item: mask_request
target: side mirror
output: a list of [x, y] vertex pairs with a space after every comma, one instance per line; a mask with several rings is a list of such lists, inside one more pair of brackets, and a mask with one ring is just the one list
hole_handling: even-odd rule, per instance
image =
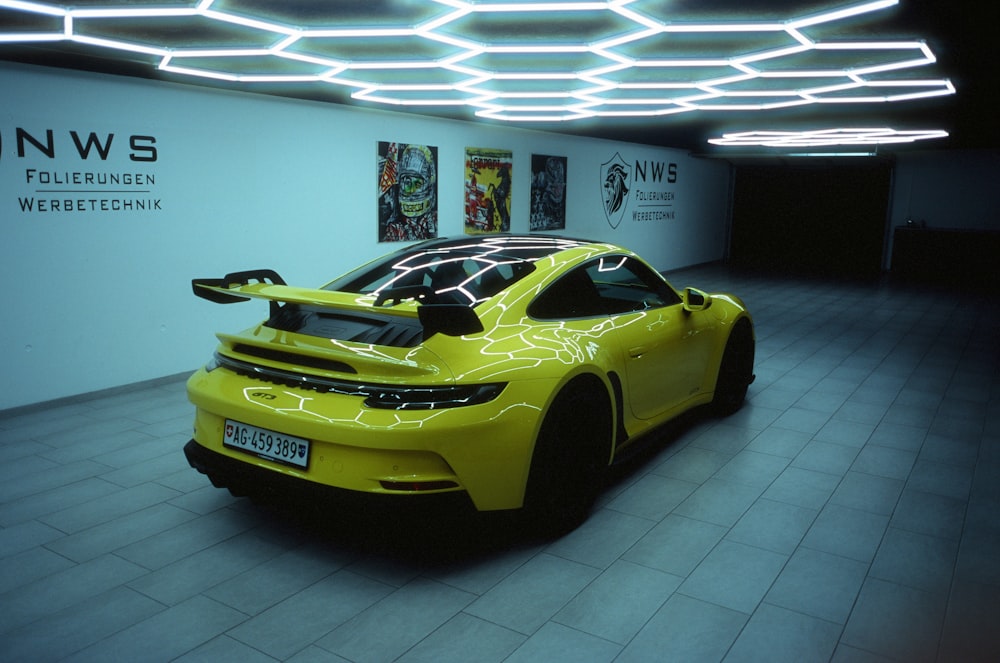
[[689, 287], [684, 290], [683, 297], [683, 308], [687, 313], [705, 310], [710, 307], [712, 300], [709, 294], [694, 288]]

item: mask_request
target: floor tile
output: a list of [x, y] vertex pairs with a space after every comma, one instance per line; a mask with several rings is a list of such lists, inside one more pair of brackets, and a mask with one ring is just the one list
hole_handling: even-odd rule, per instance
[[[182, 458], [192, 413], [181, 376], [0, 415], [0, 445], [10, 461], [0, 473], [0, 660], [143, 660], [154, 648], [159, 658], [183, 661], [420, 661], [609, 660], [902, 662], [1000, 660], [1000, 603], [1000, 344], [1000, 300], [965, 293], [780, 278], [708, 265], [683, 271], [682, 280], [741, 294], [755, 314], [758, 360], [746, 407], [731, 417], [695, 416], [659, 446], [617, 471], [592, 514], [578, 529], [552, 541], [494, 535], [442, 560], [386, 547], [380, 527], [371, 536], [289, 518], [213, 487]], [[450, 543], [481, 538], [500, 518], [445, 530]]]
[[653, 472], [656, 474], [694, 483], [699, 485], [717, 472], [734, 455], [695, 446], [687, 446], [654, 468]]
[[600, 573], [594, 568], [552, 556], [542, 554], [530, 560], [466, 608], [465, 612], [529, 636], [536, 631]]
[[907, 531], [889, 527], [869, 572], [869, 576], [937, 594], [946, 595], [950, 589], [955, 567], [958, 545], [955, 541]]
[[883, 537], [889, 521], [889, 517], [831, 504], [823, 509], [802, 541], [802, 545], [817, 550], [839, 555], [863, 562], [871, 562]]
[[621, 513], [609, 508], [595, 511], [580, 527], [545, 547], [546, 553], [601, 569], [607, 569], [656, 524], [645, 518]]
[[977, 463], [979, 452], [979, 441], [975, 439], [956, 439], [934, 434], [928, 434], [920, 448], [919, 459], [930, 461], [956, 465], [968, 468], [974, 468]]
[[690, 518], [701, 520], [730, 528], [743, 514], [762, 492], [763, 488], [750, 486], [740, 483], [713, 478], [706, 481], [676, 508], [673, 513]]
[[50, 615], [92, 599], [107, 592], [144, 574], [146, 570], [111, 554], [70, 567], [8, 592], [0, 596], [0, 612], [5, 616], [0, 631], [12, 630], [46, 618]]
[[68, 485], [18, 499], [0, 505], [0, 526], [7, 527], [32, 520], [40, 520], [49, 515], [122, 491], [121, 487], [110, 483], [97, 476], [81, 480]]
[[679, 594], [675, 594], [642, 629], [616, 659], [622, 663], [645, 663], [649, 661], [721, 661], [750, 617], [746, 614]]
[[869, 578], [865, 583], [860, 593], [857, 604], [848, 622], [841, 641], [850, 646], [895, 660], [911, 662], [931, 661], [935, 660], [944, 618], [946, 601], [941, 597], [897, 584]]
[[0, 559], [6, 559], [33, 549], [38, 546], [58, 540], [63, 536], [62, 532], [44, 523], [36, 521], [27, 521], [13, 526], [0, 529]]
[[995, 585], [964, 582], [958, 581], [954, 586], [948, 605], [940, 649], [939, 661], [1000, 661], [1000, 631], [996, 628], [997, 618], [1000, 614], [1000, 593]]
[[763, 489], [767, 488], [788, 464], [788, 459], [745, 449], [738, 453], [716, 472], [715, 477], [720, 480], [737, 482], [751, 487]]
[[846, 446], [860, 448], [866, 444], [874, 429], [874, 425], [858, 422], [854, 422], [843, 419], [833, 418], [824, 425], [814, 438], [819, 441], [829, 442]]
[[180, 603], [269, 560], [276, 558], [283, 550], [279, 547], [249, 533], [227, 538], [217, 544], [193, 553], [132, 581], [128, 586], [165, 605], [171, 606]]
[[393, 591], [391, 587], [347, 571], [340, 571], [329, 576], [295, 594], [252, 618], [243, 621], [227, 632], [234, 638], [280, 660], [287, 658], [325, 636], [335, 628], [349, 620]]
[[840, 483], [830, 500], [834, 504], [877, 514], [889, 516], [895, 509], [904, 486], [905, 481], [853, 471], [849, 471]]
[[223, 580], [203, 590], [205, 595], [251, 616], [256, 615], [320, 581], [342, 568], [350, 558], [328, 549], [304, 546], [295, 548], [228, 579]]
[[[241, 534], [257, 526], [260, 522], [251, 515], [235, 510], [218, 510], [204, 515], [194, 515], [175, 527], [157, 533], [125, 546], [117, 550], [116, 554], [153, 570], [158, 569], [195, 554]], [[252, 539], [245, 539], [248, 543], [247, 548], [255, 548]], [[186, 513], [190, 510], [180, 509]]]
[[82, 480], [99, 476], [108, 470], [108, 466], [88, 459], [63, 465], [51, 466], [39, 471], [27, 472], [0, 483], [0, 503], [4, 504], [12, 501], [37, 495], [53, 490], [66, 488]]
[[958, 539], [962, 531], [967, 503], [956, 499], [915, 490], [908, 487], [904, 489], [892, 518], [892, 525], [901, 529], [943, 538]]
[[742, 450], [759, 431], [752, 429], [736, 426], [729, 423], [718, 423], [699, 435], [693, 442], [694, 446], [719, 452], [725, 454], [735, 454]]
[[10, 661], [47, 660], [63, 660], [109, 637], [119, 637], [118, 633], [164, 610], [165, 606], [138, 593], [122, 587], [117, 587], [80, 604], [73, 605], [61, 611], [55, 611], [44, 619], [31, 623], [0, 638], [0, 660]]
[[841, 477], [851, 466], [859, 452], [858, 448], [844, 445], [814, 440], [809, 443], [792, 462], [793, 467], [825, 473]]
[[796, 457], [811, 439], [811, 435], [785, 429], [777, 428], [772, 426], [767, 428], [758, 435], [747, 445], [746, 450], [769, 454], [790, 459]]
[[177, 496], [177, 492], [150, 482], [133, 488], [119, 490], [86, 502], [81, 503], [52, 514], [41, 517], [40, 520], [70, 535], [162, 503]]
[[468, 661], [479, 661], [489, 663], [505, 661], [517, 648], [527, 640], [527, 636], [464, 613], [461, 613], [451, 620], [407, 652], [399, 659], [400, 663], [468, 663]]
[[804, 661], [824, 661], [829, 659], [836, 648], [841, 630], [839, 625], [779, 607], [764, 604], [754, 614], [730, 650], [724, 661], [734, 662], [755, 661], [762, 663], [800, 663]]
[[[177, 663], [273, 663], [276, 659], [248, 646], [225, 635], [220, 635], [179, 657], [173, 660]], [[331, 663], [330, 654], [323, 651], [324, 658], [321, 660]], [[306, 659], [297, 655], [288, 660], [302, 662]]]
[[36, 546], [19, 553], [5, 557], [0, 567], [0, 595], [46, 577], [54, 573], [73, 567], [74, 563], [70, 560], [41, 546]]
[[167, 504], [157, 504], [141, 510], [66, 536], [46, 544], [48, 548], [78, 562], [86, 561], [117, 550], [160, 533], [170, 530], [194, 518], [194, 514]]
[[597, 637], [550, 621], [533, 635], [508, 658], [504, 663], [532, 663], [538, 661], [549, 661], [564, 660], [582, 663], [600, 663], [613, 661], [621, 650], [620, 646]]
[[968, 501], [973, 479], [974, 469], [963, 466], [917, 459], [907, 480], [907, 486], [914, 490], [948, 497], [963, 501]]
[[804, 409], [799, 407], [794, 407], [786, 410], [773, 424], [775, 427], [787, 429], [805, 433], [814, 434], [821, 430], [830, 418], [830, 413]]
[[690, 495], [697, 488], [699, 484], [654, 474], [646, 474], [607, 504], [606, 508], [649, 520], [659, 521]]
[[419, 578], [382, 599], [316, 642], [319, 646], [351, 661], [376, 663], [396, 659], [451, 619], [476, 598], [474, 595], [432, 580]]
[[905, 480], [908, 476], [916, 458], [916, 452], [878, 446], [873, 444], [861, 449], [852, 466], [852, 470], [873, 475], [892, 479]]
[[142, 660], [154, 652], [156, 657], [168, 660], [178, 657], [212, 639], [219, 633], [241, 622], [245, 615], [201, 596], [162, 611], [115, 634], [81, 651], [67, 660], [91, 661], [98, 660]]
[[765, 602], [838, 624], [846, 623], [867, 573], [868, 564], [837, 555], [800, 546], [791, 557], [766, 595]]
[[882, 421], [876, 428], [869, 440], [872, 445], [897, 449], [914, 452], [919, 451], [927, 435], [927, 428]]
[[818, 383], [804, 394], [795, 404], [795, 406], [804, 409], [832, 415], [843, 405], [847, 398], [846, 394], [831, 393], [830, 391], [822, 391]]
[[623, 559], [654, 568], [681, 577], [686, 577], [696, 567], [724, 536], [727, 528], [699, 520], [671, 514], [653, 528], [623, 555]]
[[816, 518], [818, 511], [781, 502], [764, 499], [759, 499], [730, 530], [725, 539], [734, 541], [776, 552], [786, 554], [793, 552]]
[[638, 631], [668, 599], [681, 582], [681, 578], [658, 570], [625, 561], [619, 561], [606, 570], [555, 615], [554, 621], [618, 644], [627, 644]]
[[747, 401], [742, 409], [726, 418], [728, 424], [754, 431], [764, 430], [782, 414], [782, 410], [758, 405], [754, 400], [754, 393], [749, 390]]
[[716, 547], [678, 588], [678, 593], [748, 614], [752, 613], [770, 587], [788, 559], [785, 555], [723, 539]]

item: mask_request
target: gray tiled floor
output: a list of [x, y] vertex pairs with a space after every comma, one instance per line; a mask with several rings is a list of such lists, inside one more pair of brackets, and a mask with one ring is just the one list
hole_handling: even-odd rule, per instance
[[739, 292], [758, 318], [758, 376], [744, 410], [725, 420], [697, 418], [665, 431], [649, 452], [619, 471], [588, 522], [559, 541], [537, 542], [483, 532], [506, 521], [403, 528], [368, 522], [349, 532], [332, 519], [327, 532], [315, 517], [289, 523], [287, 511], [261, 508], [211, 486], [182, 459], [192, 415], [180, 381], [172, 380], [0, 416], [4, 462], [0, 478], [0, 661], [163, 661], [613, 661], [1000, 661], [1000, 302], [980, 295], [912, 288], [767, 278], [706, 267], [671, 275], [674, 282]]

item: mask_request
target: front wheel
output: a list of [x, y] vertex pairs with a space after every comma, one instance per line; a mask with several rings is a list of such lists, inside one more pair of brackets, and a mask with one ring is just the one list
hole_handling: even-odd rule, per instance
[[558, 535], [572, 530], [586, 518], [603, 485], [609, 463], [613, 433], [611, 404], [603, 385], [596, 379], [579, 379], [568, 385], [557, 395], [543, 421], [536, 442], [525, 492], [524, 511], [531, 525], [542, 535]]
[[712, 409], [719, 415], [733, 414], [742, 407], [749, 386], [754, 380], [753, 368], [755, 351], [755, 346], [751, 324], [745, 319], [738, 321], [730, 334], [720, 363]]

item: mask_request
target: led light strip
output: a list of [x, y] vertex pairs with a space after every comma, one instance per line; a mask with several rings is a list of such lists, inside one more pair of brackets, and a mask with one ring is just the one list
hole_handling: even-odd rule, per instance
[[709, 143], [716, 145], [746, 147], [744, 146], [788, 148], [845, 146], [850, 145], [879, 145], [905, 143], [947, 137], [948, 133], [941, 130], [898, 130], [884, 128], [839, 128], [804, 131], [754, 131], [727, 133], [721, 138], [709, 139]]
[[[158, 68], [175, 74], [241, 83], [316, 83], [351, 88], [353, 98], [397, 106], [467, 106], [479, 116], [512, 121], [561, 121], [606, 117], [654, 117], [702, 110], [733, 112], [818, 104], [881, 103], [955, 94], [955, 88], [948, 79], [891, 79], [891, 75], [935, 64], [936, 58], [924, 41], [860, 40], [817, 41], [808, 37], [807, 30], [895, 6], [900, 0], [871, 0], [780, 21], [701, 22], [661, 21], [640, 10], [638, 0], [602, 0], [563, 2], [424, 0], [432, 16], [416, 25], [346, 28], [338, 25], [299, 27], [213, 8], [217, 0], [202, 0], [193, 7], [121, 5], [85, 8], [19, 0], [0, 0], [1, 9], [62, 19], [60, 32], [0, 32], [0, 43], [72, 42], [159, 58]], [[455, 34], [470, 17], [486, 23], [498, 16], [530, 15], [530, 22], [565, 20], [566, 14], [601, 19], [612, 13], [618, 23], [632, 26], [586, 43], [481, 43]], [[149, 25], [184, 17], [256, 32], [267, 47], [186, 48], [175, 44], [132, 42], [89, 35], [86, 29], [111, 19], [142, 19]], [[390, 42], [404, 37], [431, 42], [444, 54], [431, 59], [347, 61], [293, 50], [307, 40]], [[724, 36], [737, 42], [732, 51], [709, 57], [632, 56], [628, 48], [655, 38], [680, 34]], [[819, 58], [837, 52], [840, 64], [857, 52], [859, 64], [821, 69], [796, 69], [794, 59], [810, 53]], [[274, 57], [289, 67], [301, 64], [300, 72], [272, 73], [239, 68]], [[518, 56], [534, 56], [540, 61], [532, 70], [502, 64]], [[406, 73], [417, 69], [439, 75], [439, 81], [411, 83]], [[860, 56], [880, 52], [883, 62], [862, 65]], [[795, 86], [792, 81], [830, 79], [830, 85]], [[587, 65], [579, 69], [562, 69], [563, 57]], [[764, 50], [755, 45], [762, 36], [775, 45]], [[646, 72], [641, 83], [630, 78], [630, 72]], [[773, 89], [777, 79], [790, 81], [786, 89]], [[655, 71], [663, 80], [649, 81]], [[584, 83], [580, 90], [567, 83]], [[664, 91], [681, 91], [677, 98]]]

